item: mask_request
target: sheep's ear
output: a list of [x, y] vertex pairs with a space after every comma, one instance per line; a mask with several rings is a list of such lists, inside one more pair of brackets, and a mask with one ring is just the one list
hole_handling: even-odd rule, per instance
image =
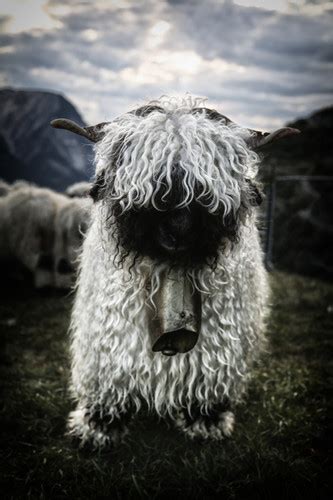
[[97, 176], [91, 187], [89, 191], [89, 195], [93, 200], [95, 202], [99, 201], [101, 198], [101, 194], [105, 185], [105, 171], [101, 171]]
[[[270, 133], [268, 132], [262, 132], [255, 130], [251, 129], [247, 129], [251, 134], [250, 138], [247, 141], [248, 144], [252, 149], [257, 150], [261, 148], [266, 145], [288, 136], [299, 134], [300, 130], [294, 128], [288, 127], [284, 127]], [[234, 122], [224, 115], [222, 115], [217, 111], [206, 108], [194, 108], [191, 113], [201, 113], [205, 112], [207, 117], [215, 121], [221, 121], [228, 126], [235, 126]]]
[[299, 134], [300, 130], [294, 128], [288, 127], [284, 127], [270, 133], [268, 132], [265, 133], [254, 130], [248, 129], [252, 134], [248, 142], [249, 145], [252, 149], [257, 150], [268, 144], [275, 142], [275, 141], [291, 135]]
[[109, 123], [107, 122], [100, 123], [94, 126], [86, 127], [82, 127], [73, 121], [68, 119], [63, 118], [59, 118], [51, 121], [51, 126], [55, 128], [64, 129], [74, 133], [82, 136], [95, 143], [99, 141], [103, 138], [104, 134], [103, 127]]

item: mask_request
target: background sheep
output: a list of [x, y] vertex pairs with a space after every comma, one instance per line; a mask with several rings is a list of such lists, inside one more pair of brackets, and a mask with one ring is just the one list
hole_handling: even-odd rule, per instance
[[22, 179], [18, 179], [11, 184], [11, 189], [13, 190], [22, 189], [20, 188], [38, 187], [35, 183]]
[[9, 184], [1, 179], [0, 180], [0, 197], [5, 196], [8, 194], [11, 188]]
[[77, 197], [81, 198], [83, 197], [87, 197], [91, 188], [91, 183], [87, 182], [77, 182], [79, 183], [75, 183], [67, 188], [65, 192], [66, 195], [72, 198]]
[[73, 284], [73, 280], [77, 266], [78, 260], [78, 256], [82, 243], [83, 236], [87, 229], [89, 221], [92, 202], [89, 198], [85, 199], [77, 198], [69, 199], [62, 196], [61, 204], [58, 208], [55, 221], [54, 257], [55, 263], [55, 286], [59, 288], [68, 288]]
[[6, 197], [1, 199], [1, 232], [2, 236], [1, 253], [2, 258], [9, 258], [17, 260], [34, 275], [34, 283], [37, 288], [53, 285], [53, 273], [54, 261], [53, 257], [54, 233], [54, 223], [57, 207], [61, 202], [63, 196], [46, 189], [29, 186], [13, 189]]
[[49, 286], [55, 286], [59, 288], [68, 288], [72, 283], [78, 254], [82, 241], [82, 236], [87, 226], [89, 215], [90, 199], [70, 199], [62, 194], [54, 192], [48, 189], [35, 187], [24, 181], [18, 181], [8, 192], [7, 196], [0, 198], [0, 231], [1, 235], [0, 252], [0, 260], [12, 260], [20, 263], [34, 275], [34, 285], [38, 288]]

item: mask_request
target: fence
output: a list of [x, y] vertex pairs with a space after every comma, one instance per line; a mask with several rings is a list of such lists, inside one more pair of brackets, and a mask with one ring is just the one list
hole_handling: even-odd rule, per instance
[[[270, 272], [274, 267], [274, 258], [273, 253], [276, 236], [276, 229], [275, 225], [276, 221], [276, 205], [278, 197], [278, 187], [283, 185], [285, 183], [298, 183], [307, 181], [310, 183], [333, 183], [333, 177], [324, 175], [320, 176], [302, 175], [275, 175], [275, 170], [272, 174], [267, 196], [266, 223], [266, 229], [264, 241], [265, 253], [265, 261], [266, 267]], [[293, 215], [289, 208], [289, 213], [285, 214], [286, 217], [292, 217]], [[290, 204], [290, 200], [284, 200], [286, 204]], [[283, 228], [279, 227], [279, 231], [283, 230]], [[293, 235], [290, 235], [292, 241]], [[288, 248], [286, 248], [286, 252], [288, 252]], [[330, 192], [333, 192], [331, 188]]]

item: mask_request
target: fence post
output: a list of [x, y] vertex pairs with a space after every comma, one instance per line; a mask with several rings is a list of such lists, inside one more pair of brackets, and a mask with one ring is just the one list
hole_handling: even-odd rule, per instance
[[274, 224], [274, 217], [276, 197], [276, 166], [275, 164], [271, 166], [271, 173], [270, 186], [268, 194], [268, 198], [267, 217], [266, 221], [267, 225], [266, 241], [265, 250], [265, 266], [268, 271], [272, 271], [274, 267], [273, 262]]

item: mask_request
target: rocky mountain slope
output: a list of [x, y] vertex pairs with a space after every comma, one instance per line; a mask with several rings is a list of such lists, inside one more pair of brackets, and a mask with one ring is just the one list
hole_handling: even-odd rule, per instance
[[21, 178], [61, 191], [74, 182], [88, 179], [92, 172], [89, 156], [91, 156], [91, 146], [84, 138], [58, 130], [53, 129], [49, 124], [52, 119], [59, 117], [69, 118], [84, 126], [83, 120], [73, 105], [68, 102], [64, 97], [58, 94], [47, 92], [10, 89], [0, 89], [0, 134], [2, 138], [0, 142], [0, 177], [10, 181]]
[[332, 175], [333, 171], [332, 167], [333, 153], [333, 105], [315, 112], [309, 116], [287, 124], [287, 126], [298, 128], [301, 132], [301, 134], [286, 138], [274, 144], [266, 149], [263, 153], [265, 157], [264, 163], [266, 167], [264, 171], [264, 179], [268, 176], [270, 171], [267, 167], [276, 166], [276, 175], [293, 175], [297, 174], [318, 175]]

